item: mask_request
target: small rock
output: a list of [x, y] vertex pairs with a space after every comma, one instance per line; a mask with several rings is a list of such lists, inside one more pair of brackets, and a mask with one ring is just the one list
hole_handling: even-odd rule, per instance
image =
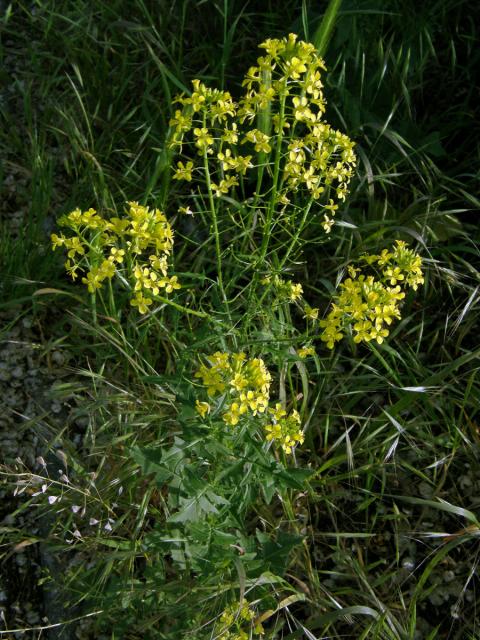
[[22, 366], [18, 365], [13, 369], [11, 373], [14, 378], [20, 379], [24, 377], [24, 369]]
[[62, 366], [65, 362], [65, 357], [61, 351], [53, 351], [51, 355], [51, 359], [53, 363], [59, 366]]

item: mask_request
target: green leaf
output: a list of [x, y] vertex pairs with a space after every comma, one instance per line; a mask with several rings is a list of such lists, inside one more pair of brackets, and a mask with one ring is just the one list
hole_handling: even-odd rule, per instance
[[279, 483], [284, 487], [299, 489], [305, 489], [305, 482], [314, 475], [315, 471], [316, 470], [304, 468], [289, 468], [285, 469], [280, 468], [273, 470], [273, 476], [279, 479]]
[[224, 505], [229, 504], [227, 500], [210, 490], [204, 489], [195, 495], [186, 498], [181, 497], [179, 501], [180, 508], [178, 512], [172, 515], [168, 518], [168, 522], [196, 522], [204, 518], [205, 514], [218, 514], [219, 512], [215, 505]]
[[463, 517], [476, 526], [480, 527], [480, 524], [475, 514], [465, 508], [454, 505], [444, 500], [437, 501], [403, 496], [396, 496], [396, 499], [398, 499], [408, 503], [432, 508], [450, 513], [460, 517]]
[[143, 448], [135, 446], [130, 449], [130, 454], [134, 461], [141, 466], [142, 472], [146, 475], [154, 474], [157, 484], [162, 485], [170, 479], [173, 475], [171, 471], [159, 462], [162, 455], [162, 451], [158, 449]]
[[274, 540], [268, 535], [257, 530], [257, 538], [261, 545], [263, 558], [271, 571], [280, 576], [284, 574], [288, 564], [289, 555], [293, 548], [294, 548], [302, 542], [303, 536], [279, 530]]
[[264, 494], [265, 500], [267, 504], [270, 504], [272, 499], [276, 492], [277, 488], [277, 484], [273, 476], [269, 475], [263, 479], [262, 484], [262, 490]]

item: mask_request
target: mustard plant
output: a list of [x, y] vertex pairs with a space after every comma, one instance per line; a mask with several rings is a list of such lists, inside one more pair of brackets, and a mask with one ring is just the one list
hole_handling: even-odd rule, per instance
[[[238, 575], [248, 574], [253, 582], [265, 580], [266, 571], [283, 576], [292, 550], [300, 545], [304, 534], [295, 509], [310, 489], [308, 480], [316, 473], [308, 459], [315, 449], [307, 431], [321, 394], [311, 392], [321, 373], [315, 342], [330, 349], [345, 336], [353, 334], [353, 342], [383, 342], [394, 319], [399, 319], [406, 290], [423, 284], [422, 259], [400, 239], [392, 249], [360, 257], [360, 266], [347, 265], [348, 278], [340, 284], [329, 312], [323, 301], [313, 302], [298, 267], [310, 237], [320, 234], [325, 243], [346, 200], [357, 163], [353, 140], [327, 123], [323, 85], [326, 66], [315, 47], [291, 34], [283, 39], [269, 39], [261, 44], [262, 54], [242, 79], [243, 95], [236, 99], [230, 93], [193, 80], [192, 92], [176, 96], [166, 146], [171, 158], [172, 187], [163, 211], [131, 201], [125, 215], [118, 217], [77, 209], [58, 220], [71, 234], [52, 234], [52, 245], [67, 250], [66, 272], [90, 291], [94, 314], [98, 298], [115, 309], [120, 292], [126, 293], [132, 309], [127, 322], [152, 328], [157, 339], [175, 347], [176, 356], [168, 374], [163, 367], [141, 377], [171, 391], [160, 438], [143, 445], [131, 445], [127, 454], [145, 476], [153, 475], [151, 491], [140, 507], [151, 515], [145, 535], [141, 525], [135, 528], [139, 548], [148, 555], [169, 554], [158, 575], [149, 574], [131, 597], [132, 607], [154, 601], [171, 571], [186, 583], [201, 575], [201, 590], [225, 582], [236, 592]], [[216, 637], [233, 640], [263, 635], [263, 627], [242, 597], [223, 611], [213, 629]], [[278, 496], [287, 526], [265, 534], [262, 508]], [[172, 319], [163, 309], [175, 310], [175, 331], [170, 331]], [[308, 580], [316, 585], [315, 571], [308, 563]], [[187, 284], [195, 276], [202, 285]], [[281, 549], [281, 560], [271, 549]], [[173, 256], [174, 228], [177, 252]]]
[[[178, 207], [179, 214], [193, 214], [199, 203], [205, 203], [204, 215], [212, 235], [216, 258], [215, 277], [223, 310], [220, 317], [212, 299], [208, 318], [221, 333], [223, 350], [213, 352], [194, 374], [206, 390], [207, 398], [197, 397], [195, 404], [200, 420], [221, 420], [232, 428], [247, 420], [262, 428], [265, 442], [273, 441], [288, 455], [305, 440], [295, 400], [287, 401], [286, 393], [270, 407], [271, 376], [263, 357], [247, 357], [245, 349], [253, 320], [262, 320], [266, 303], [279, 317], [278, 329], [272, 335], [276, 341], [287, 339], [297, 346], [296, 356], [300, 361], [316, 354], [312, 343], [318, 336], [330, 349], [352, 330], [354, 342], [383, 342], [394, 319], [400, 319], [400, 305], [407, 287], [417, 288], [423, 282], [420, 257], [399, 240], [392, 250], [362, 257], [363, 268], [348, 266], [349, 278], [342, 282], [327, 317], [319, 321], [319, 310], [306, 302], [302, 283], [283, 277], [283, 270], [290, 268], [297, 247], [306, 243], [301, 234], [312, 224], [330, 234], [339, 205], [345, 200], [356, 163], [354, 144], [347, 135], [332, 128], [325, 119], [326, 103], [323, 92], [324, 62], [313, 45], [290, 34], [288, 38], [268, 39], [259, 46], [264, 53], [246, 73], [242, 83], [245, 92], [236, 102], [229, 92], [211, 88], [194, 79], [191, 95], [177, 95], [167, 145], [176, 157], [172, 179], [189, 185], [191, 205]], [[104, 217], [92, 209], [83, 212], [78, 209], [59, 219], [59, 224], [71, 230], [74, 236], [52, 234], [53, 248], [63, 247], [68, 251], [65, 266], [72, 279], [80, 278], [94, 298], [107, 281], [110, 300], [114, 298], [112, 283], [114, 276], [129, 292], [130, 304], [145, 316], [155, 301], [170, 305], [183, 312], [205, 318], [206, 314], [166, 298], [181, 287], [177, 275], [169, 275], [174, 236], [173, 228], [162, 211], [130, 201], [125, 217]], [[240, 287], [238, 270], [229, 269], [225, 280], [225, 256], [228, 252], [232, 260], [250, 253], [240, 277], [250, 276], [248, 284]], [[292, 304], [301, 311], [306, 322], [302, 329], [296, 330], [290, 308]], [[365, 268], [376, 271], [376, 275], [364, 273]], [[304, 375], [302, 382], [304, 398], [306, 394]]]

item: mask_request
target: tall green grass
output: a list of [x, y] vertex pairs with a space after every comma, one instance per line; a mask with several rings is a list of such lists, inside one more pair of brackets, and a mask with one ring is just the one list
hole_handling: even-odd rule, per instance
[[[259, 460], [252, 466], [244, 495], [238, 491], [238, 534], [231, 539], [204, 523], [190, 530], [190, 539], [165, 534], [163, 523], [172, 514], [158, 482], [162, 471], [152, 449], [182, 468], [193, 486], [200, 458], [221, 468], [224, 449], [202, 451], [202, 434], [189, 426], [188, 408], [178, 417], [173, 399], [180, 396], [185, 408], [193, 404], [186, 379], [194, 352], [205, 351], [216, 337], [194, 323], [186, 327], [174, 309], [158, 317], [156, 332], [143, 321], [130, 325], [93, 323], [86, 304], [62, 306], [63, 297], [34, 296], [35, 290], [51, 287], [81, 294], [66, 281], [55, 255], [48, 252], [49, 233], [57, 216], [78, 206], [112, 210], [127, 199], [161, 204], [169, 214], [164, 147], [173, 95], [188, 88], [193, 77], [238, 93], [242, 72], [255, 61], [257, 44], [266, 37], [281, 37], [293, 31], [312, 39], [328, 6], [305, 3], [182, 2], [172, 4], [134, 0], [124, 17], [125, 3], [53, 2], [17, 3], [3, 17], [2, 59], [13, 58], [4, 68], [13, 90], [1, 104], [3, 174], [28, 175], [26, 190], [3, 208], [3, 229], [18, 204], [28, 206], [25, 231], [13, 239], [6, 230], [0, 248], [4, 305], [40, 303], [54, 335], [69, 335], [65, 345], [77, 356], [71, 382], [55, 389], [58, 398], [75, 404], [72, 421], [81, 417], [84, 431], [80, 449], [70, 441], [78, 427], [55, 425], [43, 437], [52, 443], [61, 436], [74, 487], [58, 485], [67, 506], [86, 506], [87, 516], [103, 521], [115, 511], [114, 533], [94, 528], [79, 541], [72, 537], [73, 511], [55, 521], [49, 541], [66, 562], [65, 586], [80, 616], [93, 612], [91, 637], [132, 638], [214, 637], [212, 623], [232, 600], [255, 600], [269, 638], [476, 638], [478, 539], [478, 304], [479, 299], [478, 164], [475, 75], [478, 58], [476, 19], [468, 4], [443, 0], [425, 5], [414, 3], [343, 2], [324, 54], [329, 71], [326, 89], [330, 120], [356, 140], [359, 165], [355, 186], [328, 241], [312, 236], [296, 267], [310, 302], [325, 312], [341, 272], [363, 252], [374, 252], [398, 236], [417, 244], [428, 268], [425, 288], [407, 302], [402, 320], [383, 346], [338, 346], [333, 353], [321, 351], [307, 388], [312, 406], [307, 447], [297, 449], [297, 476], [278, 477]], [[195, 463], [177, 439], [187, 434], [200, 450]], [[257, 553], [258, 569], [246, 576], [242, 557]], [[198, 233], [194, 222], [180, 230], [185, 236]], [[191, 256], [198, 272], [202, 263], [201, 249]], [[302, 480], [301, 469], [312, 471], [308, 481]]]

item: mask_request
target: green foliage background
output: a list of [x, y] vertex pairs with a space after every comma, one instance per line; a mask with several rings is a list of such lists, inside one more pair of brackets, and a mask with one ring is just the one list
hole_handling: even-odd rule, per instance
[[[174, 96], [196, 78], [235, 93], [262, 40], [294, 33], [311, 40], [327, 8], [327, 3], [217, 1], [168, 3], [140, 0], [102, 2], [39, 0], [2, 5], [1, 79], [8, 88], [0, 106], [1, 175], [16, 175], [20, 184], [14, 193], [3, 187], [0, 249], [2, 309], [33, 308], [54, 342], [59, 337], [75, 356], [75, 371], [55, 393], [77, 403], [72, 418], [86, 417], [87, 426], [80, 449], [71, 443], [76, 427], [50, 422], [50, 431], [38, 431], [47, 444], [60, 440], [69, 460], [71, 487], [52, 487], [68, 504], [85, 506], [88, 517], [106, 523], [114, 512], [113, 532], [82, 530], [82, 540], [71, 545], [74, 515], [55, 517], [55, 506], [43, 505], [54, 517], [48, 539], [70, 569], [64, 574], [75, 618], [96, 611], [90, 637], [133, 638], [215, 638], [213, 621], [245, 594], [258, 613], [272, 611], [263, 624], [268, 638], [475, 638], [478, 634], [478, 443], [478, 357], [479, 245], [478, 222], [478, 11], [468, 2], [344, 1], [325, 52], [328, 119], [356, 141], [359, 166], [352, 192], [328, 241], [312, 241], [299, 266], [312, 302], [325, 311], [345, 265], [401, 235], [417, 245], [426, 265], [426, 285], [408, 304], [386, 345], [356, 347], [349, 344], [320, 353], [309, 391], [313, 411], [305, 448], [298, 451], [295, 465], [274, 464], [248, 441], [239, 460], [217, 434], [207, 433], [192, 420], [194, 403], [187, 377], [193, 355], [213, 340], [198, 330], [193, 339], [173, 310], [158, 319], [158, 334], [148, 330], [141, 322], [124, 332], [93, 323], [80, 291], [68, 283], [61, 263], [48, 247], [56, 217], [77, 207], [114, 208], [126, 200], [152, 201], [168, 209], [164, 143]], [[10, 216], [20, 207], [27, 208], [26, 220], [19, 234], [11, 233]], [[23, 538], [1, 533], [7, 546]], [[68, 294], [42, 293], [48, 287]], [[16, 470], [4, 470], [10, 482]], [[78, 562], [69, 563], [74, 548]]]

